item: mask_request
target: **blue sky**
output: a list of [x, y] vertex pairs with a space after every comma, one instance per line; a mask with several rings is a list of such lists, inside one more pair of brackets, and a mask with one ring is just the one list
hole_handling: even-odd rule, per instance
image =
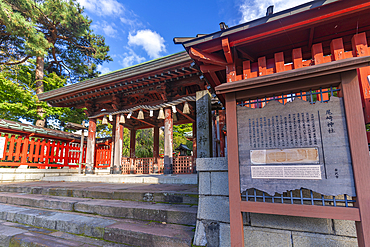
[[184, 50], [182, 46], [173, 44], [173, 37], [193, 37], [199, 34], [206, 34], [219, 31], [219, 23], [224, 21], [229, 27], [264, 16], [268, 6], [274, 5], [274, 13], [307, 2], [307, 0], [213, 0], [163, 0], [159, 1], [151, 0], [128, 0], [124, 1], [118, 0], [77, 0], [85, 9], [85, 13], [92, 21], [92, 27], [95, 33], [102, 35], [106, 38], [106, 44], [110, 46], [110, 55], [114, 62], [105, 63], [97, 67], [103, 74]]

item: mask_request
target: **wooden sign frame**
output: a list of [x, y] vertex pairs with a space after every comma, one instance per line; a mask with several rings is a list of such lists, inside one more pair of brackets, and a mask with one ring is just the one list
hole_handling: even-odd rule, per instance
[[[283, 72], [227, 83], [216, 87], [217, 94], [225, 94], [227, 137], [228, 135], [228, 144], [227, 148], [228, 154], [229, 184], [230, 219], [231, 241], [231, 246], [244, 246], [244, 240], [242, 212], [247, 212], [305, 217], [324, 218], [356, 221], [357, 236], [360, 247], [370, 246], [370, 187], [367, 182], [370, 175], [370, 159], [364, 118], [357, 72], [358, 68], [370, 65], [370, 57], [356, 57]], [[336, 207], [311, 205], [281, 204], [260, 202], [242, 201], [240, 190], [240, 179], [234, 179], [240, 177], [239, 170], [238, 136], [236, 107], [238, 101], [248, 98], [258, 98], [284, 94], [297, 91], [306, 91], [329, 87], [336, 86], [341, 88], [341, 92], [344, 102], [351, 156], [357, 196], [355, 207]]]

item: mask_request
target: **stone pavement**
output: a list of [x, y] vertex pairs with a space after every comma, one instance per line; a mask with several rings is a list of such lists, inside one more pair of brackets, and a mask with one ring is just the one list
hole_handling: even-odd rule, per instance
[[126, 183], [62, 182], [51, 182], [41, 181], [39, 182], [7, 183], [0, 185], [0, 246], [119, 246], [126, 244], [137, 246], [190, 246], [193, 237], [197, 211], [198, 198], [197, 185], [163, 184], [145, 184], [141, 183], [131, 184]]

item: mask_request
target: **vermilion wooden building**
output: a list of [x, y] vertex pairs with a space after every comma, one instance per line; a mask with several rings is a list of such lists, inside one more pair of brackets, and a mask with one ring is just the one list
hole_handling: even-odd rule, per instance
[[[365, 124], [370, 123], [370, 72], [369, 61], [370, 49], [368, 45], [370, 37], [370, 2], [363, 0], [353, 0], [349, 1], [315, 1], [230, 28], [223, 26], [221, 31], [195, 38], [174, 38], [175, 43], [181, 43], [199, 67], [204, 76], [215, 89], [218, 97], [225, 99], [228, 146], [229, 187], [230, 201], [231, 246], [244, 246], [242, 212], [247, 212], [336, 219], [356, 220], [358, 242], [360, 246], [370, 246], [370, 188], [368, 181], [370, 174], [370, 162], [366, 136]], [[316, 100], [326, 102], [333, 94], [334, 87], [339, 97], [343, 97], [346, 110], [348, 131], [357, 196], [354, 208], [345, 208], [316, 206], [312, 199], [312, 205], [296, 205], [293, 199], [288, 203], [284, 201], [283, 195], [277, 195], [283, 199], [272, 196], [267, 199], [272, 203], [265, 203], [265, 194], [259, 196], [246, 194], [243, 199], [240, 191], [239, 154], [240, 143], [238, 143], [237, 105], [258, 108], [263, 107], [269, 100], [279, 100], [282, 104], [293, 97], [311, 101]], [[305, 204], [301, 191], [301, 198], [298, 204]]]
[[[125, 171], [130, 170], [130, 165], [136, 165], [141, 167], [140, 172], [146, 173], [151, 172], [142, 167], [143, 162], [161, 166], [163, 162], [158, 160], [159, 154], [159, 128], [164, 126], [165, 142], [164, 168], [172, 162], [172, 128], [173, 124], [195, 123], [195, 101], [196, 92], [206, 89], [206, 82], [201, 77], [199, 70], [195, 68], [193, 62], [186, 52], [176, 54], [161, 58], [117, 71], [55, 90], [46, 92], [39, 96], [40, 100], [44, 100], [54, 106], [83, 108], [87, 108], [86, 114], [89, 118], [89, 128], [86, 164], [87, 172], [91, 172], [95, 159], [99, 159], [105, 164], [112, 167], [117, 173], [121, 173], [121, 160]], [[131, 134], [130, 151], [130, 158], [135, 158], [135, 135], [137, 129], [154, 128], [154, 159], [138, 159], [136, 163], [127, 162], [127, 158], [122, 160], [122, 146], [123, 128], [128, 128]], [[111, 120], [113, 125], [112, 145], [100, 145], [95, 152], [96, 119]], [[179, 160], [174, 172], [193, 172], [183, 164], [185, 160]], [[196, 128], [194, 128], [194, 135], [196, 135]], [[185, 161], [189, 163], [189, 158]]]

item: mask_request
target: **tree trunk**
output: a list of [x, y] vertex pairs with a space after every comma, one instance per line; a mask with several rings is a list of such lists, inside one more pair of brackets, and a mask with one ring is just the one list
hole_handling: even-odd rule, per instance
[[[42, 57], [37, 57], [36, 60], [36, 94], [40, 94], [44, 92], [43, 80], [44, 74], [44, 58]], [[45, 118], [43, 117], [44, 113], [43, 109], [40, 107], [38, 107], [37, 110], [38, 115], [43, 119], [38, 119], [36, 122], [36, 126], [43, 127], [45, 126]]]

